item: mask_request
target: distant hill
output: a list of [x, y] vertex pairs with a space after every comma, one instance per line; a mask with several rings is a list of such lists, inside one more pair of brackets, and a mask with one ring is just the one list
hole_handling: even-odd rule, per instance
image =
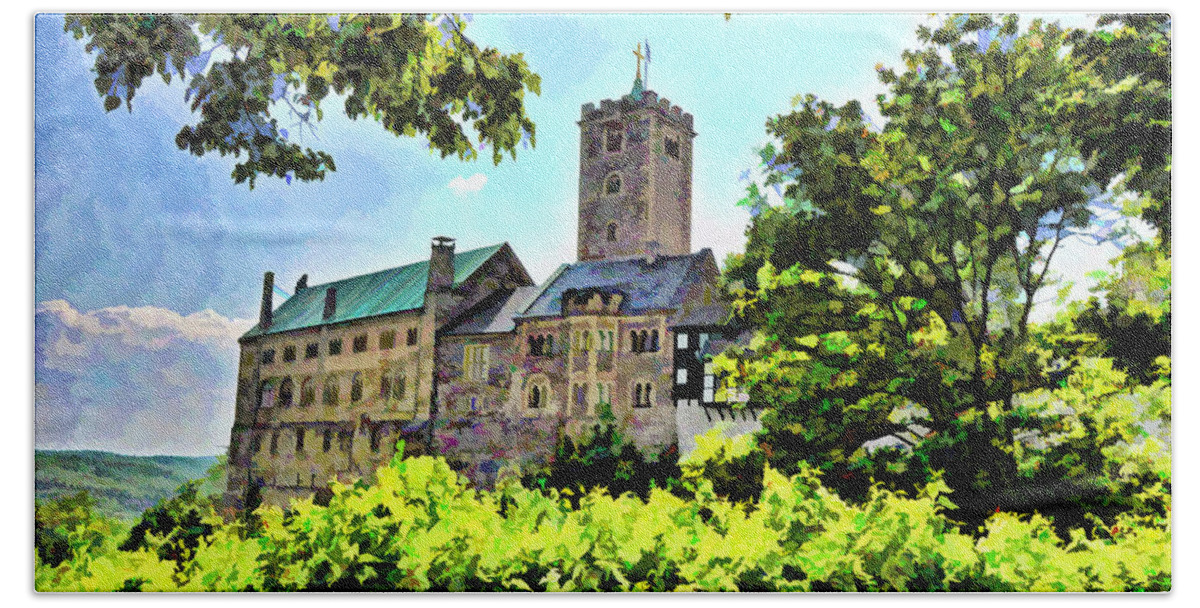
[[[186, 481], [206, 478], [206, 473], [217, 461], [217, 457], [154, 456], [150, 457], [132, 456], [96, 451], [35, 451], [35, 495], [38, 500], [52, 499], [86, 490], [96, 499], [99, 509], [103, 514], [123, 520], [132, 520], [161, 499], [172, 495]], [[202, 494], [222, 492], [223, 478], [217, 481], [208, 480], [200, 488]]]

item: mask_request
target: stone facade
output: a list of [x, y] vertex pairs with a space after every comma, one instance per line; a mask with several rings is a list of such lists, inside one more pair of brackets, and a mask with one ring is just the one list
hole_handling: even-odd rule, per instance
[[685, 309], [711, 304], [719, 272], [710, 250], [690, 253], [692, 117], [650, 91], [642, 91], [639, 80], [630, 96], [583, 106], [581, 128], [578, 261], [565, 264], [541, 285], [535, 285], [507, 244], [456, 253], [452, 239], [437, 237], [426, 261], [311, 287], [303, 277], [292, 296], [276, 309], [272, 297], [274, 276], [265, 275], [260, 323], [242, 338], [235, 423], [231, 433], [227, 503], [241, 509], [255, 489], [265, 503], [283, 505], [291, 498], [311, 495], [331, 479], [350, 480], [366, 476], [391, 459], [398, 440], [404, 439], [406, 453], [439, 453], [479, 486], [490, 487], [503, 467], [544, 464], [562, 436], [589, 433], [606, 409], [638, 447], [653, 455], [679, 444], [676, 325]]

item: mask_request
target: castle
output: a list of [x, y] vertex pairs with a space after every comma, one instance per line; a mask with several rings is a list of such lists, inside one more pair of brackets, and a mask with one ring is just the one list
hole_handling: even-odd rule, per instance
[[585, 433], [597, 423], [603, 405], [639, 447], [651, 455], [691, 441], [725, 397], [705, 357], [721, 345], [728, 312], [716, 297], [718, 268], [710, 249], [691, 252], [691, 194], [694, 118], [643, 86], [640, 71], [630, 94], [581, 107], [577, 261], [563, 264], [544, 282], [536, 286], [508, 243], [458, 252], [452, 238], [436, 237], [427, 260], [319, 285], [300, 279], [292, 296], [274, 308], [274, 274], [265, 273], [259, 323], [241, 338], [236, 410], [228, 454], [227, 503], [240, 509], [253, 486], [268, 504], [309, 495], [332, 478], [347, 480], [365, 476], [390, 460], [401, 438], [408, 453], [439, 453], [477, 484], [490, 486], [503, 464], [545, 463], [562, 434]]

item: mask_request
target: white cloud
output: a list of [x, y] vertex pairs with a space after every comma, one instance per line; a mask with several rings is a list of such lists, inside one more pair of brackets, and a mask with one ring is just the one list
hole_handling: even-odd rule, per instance
[[455, 196], [463, 196], [469, 193], [479, 192], [486, 184], [488, 180], [487, 176], [481, 173], [477, 173], [468, 178], [464, 178], [461, 176], [457, 176], [448, 183], [447, 187], [455, 192]]
[[39, 303], [35, 312], [35, 445], [40, 449], [92, 449], [142, 455], [160, 454], [209, 455], [219, 453], [227, 442], [233, 416], [238, 352], [237, 337], [254, 324], [251, 320], [225, 318], [210, 309], [186, 316], [165, 308], [117, 306], [82, 312], [63, 299]]

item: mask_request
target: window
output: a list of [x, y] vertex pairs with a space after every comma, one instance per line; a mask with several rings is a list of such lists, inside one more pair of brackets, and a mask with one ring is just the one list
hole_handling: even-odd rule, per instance
[[270, 444], [270, 448], [269, 450], [271, 455], [276, 455], [278, 452], [278, 446], [279, 432], [275, 430], [272, 434]]
[[322, 447], [324, 452], [329, 452], [331, 448], [332, 440], [332, 430], [328, 428], [324, 430], [323, 437], [323, 442]]
[[262, 445], [262, 439], [261, 434], [257, 433], [252, 435], [251, 444], [251, 454], [257, 454], [261, 451]]
[[366, 334], [362, 334], [353, 338], [353, 352], [358, 353], [365, 352], [367, 349], [368, 341], [368, 337]]
[[315, 401], [315, 387], [311, 377], [306, 377], [302, 382], [300, 396], [300, 407], [306, 407], [312, 405]]
[[395, 345], [395, 330], [386, 330], [380, 334], [379, 345], [380, 350], [387, 350], [392, 349]]
[[306, 345], [305, 356], [306, 359], [310, 359], [318, 357], [319, 353], [319, 344], [314, 342]]
[[574, 401], [578, 411], [582, 413], [587, 411], [587, 400], [586, 398], [587, 386], [578, 384], [573, 386]]
[[634, 408], [647, 408], [651, 406], [652, 402], [652, 386], [648, 383], [636, 383], [634, 390]]
[[381, 427], [372, 425], [374, 426], [369, 427], [370, 447], [371, 451], [376, 453], [379, 452], [380, 444]]
[[349, 452], [352, 450], [353, 440], [353, 436], [352, 432], [346, 431], [338, 431], [338, 445], [340, 450], [344, 452]]
[[342, 351], [342, 341], [339, 337], [339, 339], [330, 340], [328, 343], [328, 354], [332, 356], [336, 355], [340, 355]]
[[385, 374], [381, 377], [379, 397], [383, 400], [387, 400], [390, 396], [391, 388], [391, 378]]
[[687, 333], [678, 333], [676, 336], [676, 348], [682, 350], [688, 348], [689, 337]]
[[336, 376], [332, 376], [327, 377], [324, 384], [322, 396], [322, 403], [327, 406], [332, 406], [337, 405], [339, 396], [339, 387]]
[[649, 352], [659, 352], [659, 334], [658, 330], [654, 330], [651, 332], [650, 345]]
[[487, 379], [488, 354], [487, 345], [467, 345], [464, 350], [464, 361], [463, 365], [464, 371], [468, 379], [474, 381], [483, 381]]
[[668, 137], [664, 139], [664, 148], [667, 155], [677, 160], [680, 158], [680, 150], [679, 141], [673, 138]]
[[275, 388], [273, 384], [269, 379], [260, 384], [258, 396], [258, 408], [270, 408], [274, 406], [275, 396]]
[[676, 383], [679, 385], [687, 385], [688, 371], [686, 368], [679, 368], [676, 372]]
[[394, 399], [398, 401], [404, 399], [406, 391], [406, 378], [402, 375], [396, 375], [392, 384], [392, 394]]
[[600, 143], [597, 137], [593, 135], [589, 138], [588, 142], [587, 155], [588, 158], [595, 158], [599, 153]]
[[292, 362], [296, 360], [296, 345], [289, 345], [284, 347], [282, 355], [283, 362]]
[[283, 380], [280, 386], [278, 399], [280, 407], [288, 408], [293, 404], [293, 382], [290, 377]]
[[273, 363], [275, 358], [275, 349], [269, 349], [262, 352], [261, 357], [261, 363], [265, 365]]
[[610, 223], [607, 227], [607, 233], [606, 237], [608, 242], [615, 242], [617, 239], [617, 223]]
[[295, 452], [301, 452], [304, 450], [305, 430], [304, 428], [297, 428], [295, 438]]
[[607, 195], [615, 195], [620, 193], [621, 189], [621, 180], [619, 175], [613, 174], [608, 177], [605, 181], [604, 192]]
[[352, 382], [351, 386], [350, 399], [352, 403], [356, 403], [362, 399], [363, 389], [363, 380], [361, 372], [356, 372], [352, 377]]
[[597, 403], [602, 404], [611, 405], [611, 386], [604, 383], [597, 383]]
[[411, 328], [407, 330], [406, 341], [406, 345], [411, 346], [416, 346], [418, 339], [418, 332], [417, 328]]
[[616, 128], [609, 128], [606, 133], [606, 152], [617, 152], [621, 151], [623, 143], [623, 130]]
[[543, 402], [543, 397], [541, 387], [537, 386], [533, 386], [529, 392], [528, 406], [535, 409], [541, 407]]

